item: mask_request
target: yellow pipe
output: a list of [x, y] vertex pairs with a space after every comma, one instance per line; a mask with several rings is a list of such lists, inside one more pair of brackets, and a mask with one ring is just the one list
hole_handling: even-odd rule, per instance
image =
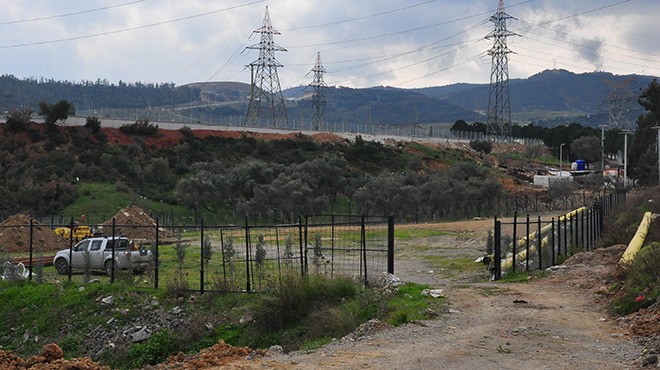
[[643, 217], [641, 221], [635, 234], [631, 240], [627, 248], [621, 258], [618, 264], [625, 264], [632, 263], [636, 255], [641, 249], [643, 245], [649, 229], [652, 219], [652, 212], [646, 212]]
[[[569, 219], [575, 217], [579, 214], [587, 210], [587, 207], [581, 207], [568, 213], [562, 216], [558, 217], [558, 221], [562, 221], [565, 219]], [[517, 241], [517, 248], [520, 248], [526, 245], [528, 237], [530, 241], [535, 239], [537, 231], [534, 231], [527, 236], [522, 238]], [[548, 224], [540, 229], [542, 235], [546, 233], [551, 229], [552, 225], [553, 224]]]
[[[516, 254], [517, 260], [520, 261], [525, 260], [527, 255], [527, 250], [521, 248], [526, 247], [526, 239], [534, 240], [538, 231], [534, 231], [527, 236], [520, 239], [516, 242], [517, 248], [522, 250]], [[565, 219], [570, 219], [587, 210], [587, 207], [581, 207], [562, 216], [558, 217], [558, 221], [562, 221]], [[513, 268], [513, 255], [502, 260], [501, 265], [502, 270], [507, 270]], [[545, 234], [552, 228], [552, 224], [548, 224], [540, 229], [541, 235]], [[542, 237], [541, 249], [548, 244], [548, 236]], [[531, 255], [536, 252], [536, 247], [532, 244], [529, 249]]]

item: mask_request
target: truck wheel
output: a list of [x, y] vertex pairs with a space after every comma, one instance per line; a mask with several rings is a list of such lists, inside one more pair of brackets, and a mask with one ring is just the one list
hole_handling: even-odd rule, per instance
[[64, 275], [68, 273], [68, 265], [67, 261], [63, 258], [59, 258], [55, 261], [54, 265], [56, 269], [59, 274]]
[[104, 267], [105, 271], [108, 276], [112, 276], [112, 262], [113, 261], [109, 260], [105, 262]]

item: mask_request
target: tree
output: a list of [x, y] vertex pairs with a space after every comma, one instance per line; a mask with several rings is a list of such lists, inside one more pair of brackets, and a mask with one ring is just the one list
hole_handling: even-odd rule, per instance
[[58, 121], [65, 121], [69, 115], [75, 114], [75, 110], [73, 104], [65, 100], [62, 100], [53, 104], [49, 104], [44, 101], [39, 103], [39, 110], [38, 114], [44, 117], [44, 121], [49, 128], [53, 128]]
[[570, 145], [571, 153], [576, 159], [581, 159], [588, 163], [600, 163], [601, 155], [601, 139], [596, 136], [584, 136], [574, 140]]
[[23, 131], [27, 129], [29, 125], [32, 116], [32, 112], [28, 107], [23, 109], [15, 109], [10, 112], [6, 117], [6, 128], [10, 131]]
[[98, 133], [101, 127], [101, 122], [98, 117], [91, 117], [91, 116], [86, 118], [86, 120], [85, 127], [91, 130], [92, 133], [94, 134]]
[[655, 143], [657, 142], [657, 133], [652, 127], [658, 125], [660, 121], [660, 84], [655, 78], [649, 85], [647, 89], [641, 93], [638, 99], [638, 103], [646, 110], [645, 114], [639, 117], [637, 121], [637, 126], [632, 143], [629, 149], [630, 172], [632, 177], [637, 178], [642, 185], [656, 184], [657, 180], [657, 147]]
[[471, 131], [471, 129], [470, 125], [463, 120], [457, 120], [452, 126], [450, 130], [451, 131], [463, 131], [461, 132]]

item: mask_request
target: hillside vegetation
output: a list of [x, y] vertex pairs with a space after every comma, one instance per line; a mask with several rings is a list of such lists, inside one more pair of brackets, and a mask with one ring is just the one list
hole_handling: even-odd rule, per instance
[[0, 138], [0, 190], [7, 195], [0, 200], [0, 214], [8, 215], [23, 211], [38, 216], [63, 213], [80, 198], [98, 212], [111, 214], [127, 204], [116, 204], [114, 209], [103, 209], [104, 205], [91, 199], [95, 187], [102, 186], [107, 194], [117, 193], [117, 201], [150, 201], [176, 209], [181, 206], [192, 211], [195, 216], [212, 215], [250, 216], [278, 221], [289, 221], [304, 213], [343, 212], [394, 215], [403, 218], [418, 217], [429, 218], [450, 201], [489, 199], [504, 192], [499, 174], [474, 152], [440, 147], [430, 147], [412, 143], [383, 144], [357, 138], [351, 142], [332, 136], [332, 140], [318, 140], [302, 135], [281, 136], [275, 139], [254, 137], [248, 133], [227, 136], [223, 133], [195, 132], [185, 128], [178, 131], [159, 130], [157, 126], [142, 122], [121, 129], [101, 128], [96, 126], [76, 127], [55, 126], [50, 131], [42, 124], [33, 123], [26, 128], [2, 126], [3, 134]]

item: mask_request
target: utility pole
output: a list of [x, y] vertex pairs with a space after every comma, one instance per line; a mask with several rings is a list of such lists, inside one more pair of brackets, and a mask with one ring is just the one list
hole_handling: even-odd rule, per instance
[[657, 125], [657, 121], [656, 124], [656, 126], [652, 126], [652, 128], [658, 130], [658, 134], [657, 132], [658, 138], [658, 149], [657, 147], [658, 153], [658, 168], [659, 184], [660, 186], [660, 126]]
[[281, 33], [274, 29], [271, 22], [268, 7], [266, 8], [262, 27], [252, 32], [261, 34], [260, 43], [247, 47], [247, 49], [259, 49], [259, 58], [255, 61], [249, 64], [251, 75], [251, 93], [246, 116], [246, 120], [251, 126], [256, 126], [260, 118], [262, 109], [270, 112], [270, 118], [272, 118], [274, 127], [279, 127], [279, 122], [283, 122], [285, 127], [288, 120], [284, 101], [277, 72], [277, 67], [284, 67], [274, 56], [274, 51], [286, 51], [286, 49], [274, 43], [273, 36]]
[[561, 143], [560, 146], [559, 159], [559, 163], [560, 177], [563, 177], [562, 165], [563, 153], [563, 147], [565, 144], [566, 143]]
[[314, 73], [313, 80], [308, 86], [313, 88], [312, 102], [313, 114], [313, 120], [315, 124], [315, 130], [318, 130], [322, 122], [326, 103], [326, 99], [323, 90], [328, 87], [324, 81], [323, 76], [326, 72], [321, 62], [320, 51], [317, 54], [316, 62], [311, 71]]
[[601, 175], [604, 170], [605, 170], [604, 163], [604, 152], [605, 132], [605, 127], [609, 127], [608, 126], [607, 124], [602, 124], [597, 126], [601, 128]]
[[627, 137], [632, 132], [629, 130], [624, 130], [621, 132], [624, 136], [624, 156], [623, 160], [624, 164], [624, 177], [623, 181], [624, 187], [625, 189], [627, 186], [627, 181], [628, 177], [627, 176], [627, 145], [628, 141]]
[[507, 44], [507, 38], [518, 35], [506, 29], [510, 20], [515, 18], [505, 13], [504, 0], [500, 0], [497, 12], [488, 19], [493, 23], [495, 27], [493, 31], [488, 34], [485, 39], [493, 41], [493, 45], [487, 52], [492, 58], [491, 65], [490, 88], [488, 106], [487, 128], [486, 135], [495, 141], [509, 141], [511, 137], [511, 115], [509, 91], [509, 81], [508, 54], [512, 53]]

